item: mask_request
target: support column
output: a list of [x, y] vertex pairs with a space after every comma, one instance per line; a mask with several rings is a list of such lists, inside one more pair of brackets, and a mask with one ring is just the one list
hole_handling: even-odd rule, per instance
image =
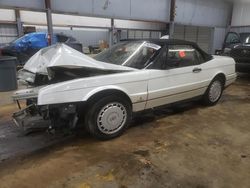
[[52, 44], [53, 32], [53, 25], [52, 20], [51, 5], [51, 1], [49, 0], [45, 0], [45, 4], [46, 12], [47, 21], [48, 37], [48, 44], [50, 45]]
[[24, 36], [23, 35], [24, 33], [23, 29], [23, 25], [21, 21], [20, 14], [20, 10], [19, 9], [15, 9], [15, 15], [16, 19], [17, 29], [18, 37]]
[[113, 47], [112, 46], [114, 43], [114, 20], [112, 17], [111, 22], [111, 27], [109, 31], [109, 47]]
[[174, 25], [176, 24], [174, 24], [176, 13], [176, 0], [171, 0], [170, 15], [170, 19], [169, 30], [169, 34], [170, 38], [173, 38], [174, 36]]

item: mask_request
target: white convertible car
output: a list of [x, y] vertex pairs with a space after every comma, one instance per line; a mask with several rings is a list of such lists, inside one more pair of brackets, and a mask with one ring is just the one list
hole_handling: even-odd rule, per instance
[[200, 98], [206, 105], [213, 105], [218, 102], [224, 89], [235, 81], [236, 77], [234, 60], [228, 57], [212, 56], [207, 54], [198, 47], [195, 43], [177, 40], [168, 40], [160, 39], [158, 40], [152, 40], [124, 41], [103, 52], [92, 58], [85, 55], [63, 44], [58, 44], [41, 50], [32, 57], [26, 64], [20, 74], [20, 78], [26, 81], [30, 85], [28, 89], [17, 91], [13, 96], [15, 101], [23, 100], [27, 100], [27, 107], [13, 115], [15, 123], [24, 127], [27, 119], [33, 116], [40, 116], [44, 119], [50, 121], [52, 127], [65, 126], [72, 128], [83, 124], [91, 134], [100, 139], [110, 139], [121, 135], [128, 126], [133, 113], [144, 110], [195, 98]]

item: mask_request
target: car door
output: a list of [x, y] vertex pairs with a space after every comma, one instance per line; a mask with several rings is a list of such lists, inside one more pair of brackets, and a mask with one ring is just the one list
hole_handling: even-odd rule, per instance
[[153, 70], [150, 71], [150, 76], [148, 84], [148, 98], [146, 108], [152, 108], [158, 106], [164, 105], [191, 98], [204, 94], [207, 86], [207, 78], [202, 73], [202, 64], [204, 61], [201, 54], [197, 49], [190, 45], [167, 45], [163, 51], [160, 58], [154, 62], [156, 65], [156, 67], [153, 66]]

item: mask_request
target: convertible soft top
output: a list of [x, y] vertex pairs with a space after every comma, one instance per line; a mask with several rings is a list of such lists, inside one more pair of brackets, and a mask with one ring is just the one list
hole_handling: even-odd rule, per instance
[[204, 51], [195, 43], [190, 41], [175, 39], [125, 39], [120, 41], [147, 41], [153, 43], [161, 44], [162, 45], [166, 44], [167, 45], [190, 45], [197, 49], [203, 56], [207, 61], [211, 60], [213, 57], [213, 56], [209, 54]]

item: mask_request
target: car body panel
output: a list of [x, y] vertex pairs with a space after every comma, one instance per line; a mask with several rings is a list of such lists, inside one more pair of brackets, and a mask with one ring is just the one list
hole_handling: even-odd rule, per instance
[[[108, 90], [116, 90], [121, 91], [128, 95], [134, 105], [134, 103], [146, 102], [147, 96], [147, 86], [149, 74], [148, 70], [138, 70], [138, 71], [118, 73], [114, 74], [93, 77], [71, 80], [66, 82], [55, 84], [50, 85], [43, 88], [39, 91], [38, 100], [38, 105], [42, 105], [62, 103], [67, 103], [81, 101], [86, 101], [92, 96], [97, 93], [101, 91]], [[136, 105], [142, 105], [141, 103]]]

